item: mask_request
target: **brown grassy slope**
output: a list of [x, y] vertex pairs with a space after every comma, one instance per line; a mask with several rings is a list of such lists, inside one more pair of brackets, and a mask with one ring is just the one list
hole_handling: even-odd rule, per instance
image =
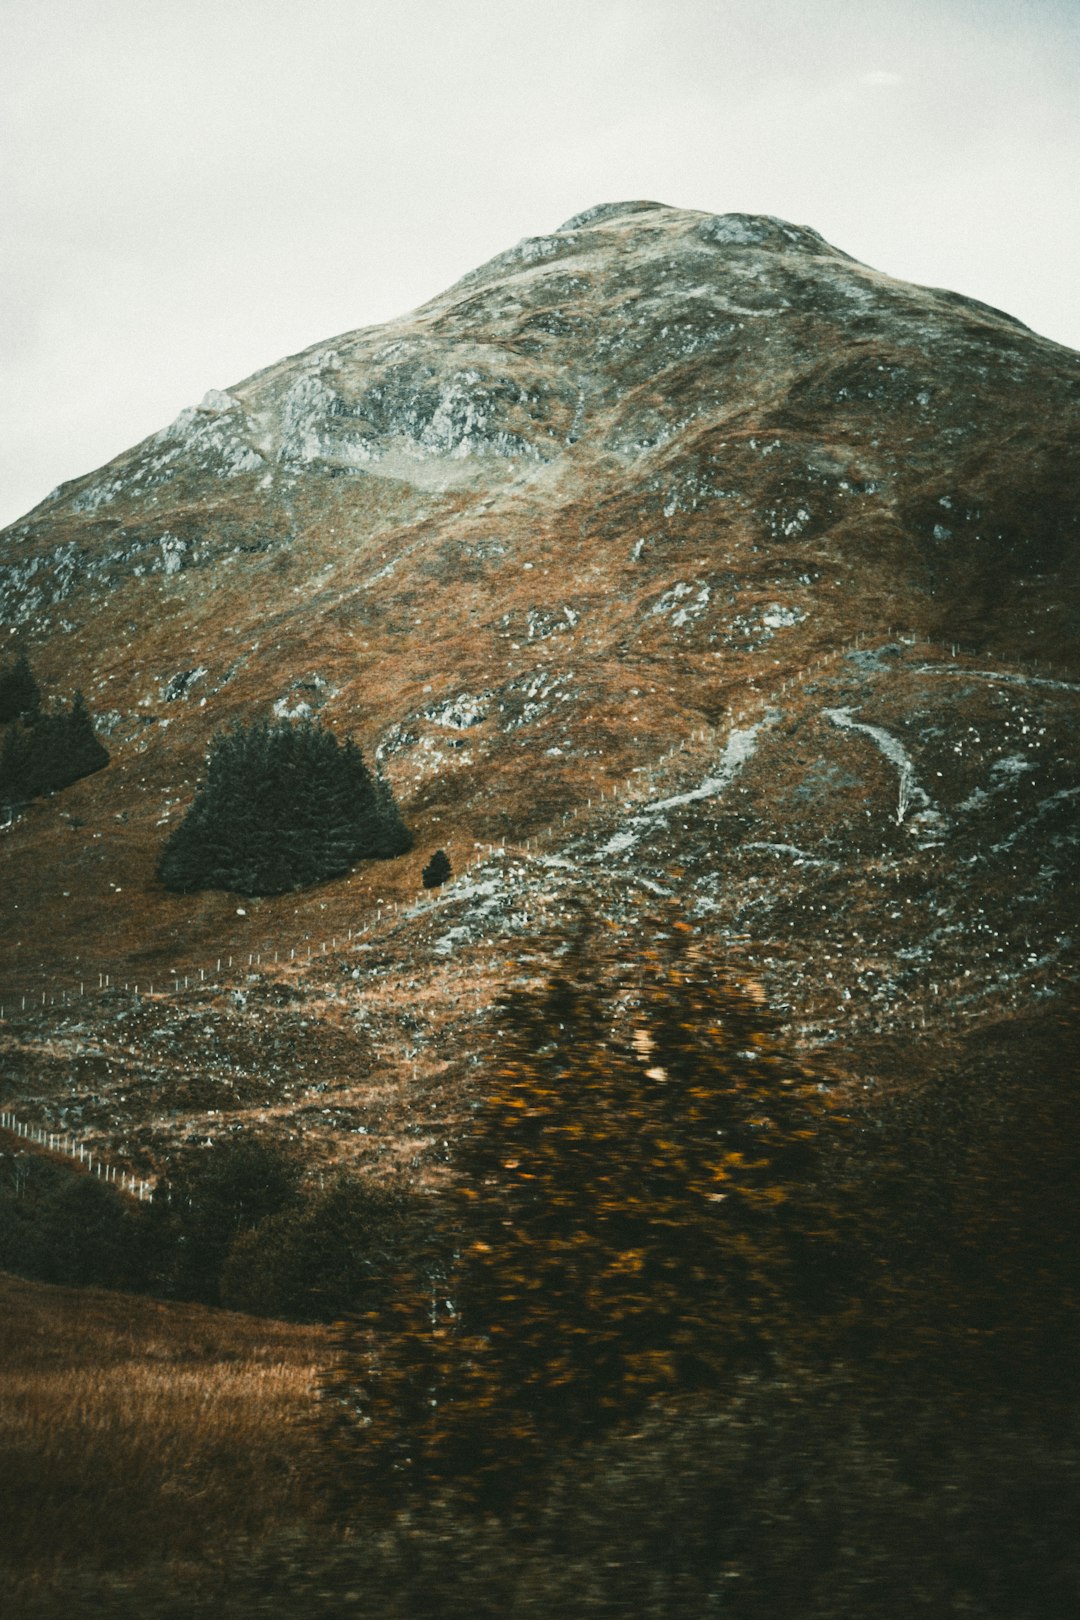
[[309, 1523], [315, 1508], [314, 1447], [304, 1423], [329, 1343], [326, 1330], [264, 1321], [191, 1304], [166, 1303], [101, 1291], [51, 1287], [0, 1273], [0, 1513], [5, 1563], [12, 1577], [67, 1568], [123, 1569], [156, 1562], [210, 1561], [234, 1542]]

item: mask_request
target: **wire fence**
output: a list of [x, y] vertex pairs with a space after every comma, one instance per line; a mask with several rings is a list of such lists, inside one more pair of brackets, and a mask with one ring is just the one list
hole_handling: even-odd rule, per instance
[[132, 1173], [107, 1161], [98, 1148], [81, 1142], [69, 1133], [51, 1131], [44, 1127], [23, 1121], [11, 1111], [0, 1111], [0, 1128], [42, 1152], [58, 1154], [78, 1162], [84, 1170], [141, 1202], [151, 1199], [155, 1182], [137, 1177]]

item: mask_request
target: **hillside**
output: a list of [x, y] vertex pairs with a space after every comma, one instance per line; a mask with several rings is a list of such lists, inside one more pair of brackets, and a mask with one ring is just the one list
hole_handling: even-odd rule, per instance
[[[54, 494], [0, 537], [0, 601], [8, 646], [25, 650], [48, 695], [84, 690], [112, 756], [108, 768], [25, 810], [1, 834], [6, 901], [0, 926], [4, 1106], [102, 1144], [128, 1168], [152, 1172], [164, 1148], [253, 1124], [301, 1142], [309, 1162], [404, 1163], [424, 1177], [441, 1173], [496, 993], [540, 921], [586, 912], [632, 929], [651, 908], [673, 900], [721, 958], [738, 958], [785, 1016], [790, 1042], [863, 1086], [926, 1077], [1016, 1027], [1051, 1027], [1072, 978], [1077, 809], [1076, 537], [1080, 511], [1080, 358], [962, 295], [907, 285], [858, 263], [809, 230], [766, 217], [704, 214], [640, 202], [604, 205], [508, 250], [402, 320], [333, 338], [206, 398], [152, 438]], [[235, 720], [314, 714], [380, 766], [416, 839], [411, 855], [278, 899], [167, 895], [153, 875], [162, 842], [192, 799], [212, 733]], [[442, 846], [456, 877], [434, 896], [421, 888], [422, 866]]]

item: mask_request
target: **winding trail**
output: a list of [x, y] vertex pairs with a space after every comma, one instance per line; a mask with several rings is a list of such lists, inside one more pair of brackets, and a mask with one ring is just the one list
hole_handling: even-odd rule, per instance
[[717, 769], [694, 789], [662, 799], [635, 805], [626, 826], [589, 854], [586, 859], [595, 862], [633, 848], [646, 833], [650, 822], [668, 812], [718, 795], [723, 792], [756, 750], [758, 733], [780, 717], [779, 711], [770, 709], [761, 719], [752, 725], [731, 731], [721, 755]]
[[898, 805], [896, 815], [897, 825], [902, 824], [917, 799], [924, 810], [933, 809], [932, 800], [916, 779], [913, 762], [901, 743], [884, 728], [853, 720], [851, 707], [838, 707], [821, 711], [839, 728], [862, 732], [870, 736], [883, 755], [896, 767], [899, 778]]
[[779, 711], [769, 710], [761, 720], [750, 726], [732, 731], [721, 756], [717, 773], [707, 778], [696, 788], [690, 791], [644, 805], [637, 812], [635, 818], [659, 815], [691, 803], [716, 796], [724, 790], [742, 767], [755, 754], [758, 733], [765, 727], [774, 723], [779, 717]]
[[1009, 672], [973, 669], [946, 664], [925, 664], [913, 668], [911, 673], [917, 675], [944, 674], [959, 678], [981, 679], [1019, 686], [1033, 686], [1074, 692], [1080, 690], [1080, 683], [1053, 678]]

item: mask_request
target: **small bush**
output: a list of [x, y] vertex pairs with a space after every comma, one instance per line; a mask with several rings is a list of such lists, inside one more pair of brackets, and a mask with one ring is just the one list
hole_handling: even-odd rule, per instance
[[423, 886], [428, 889], [439, 887], [450, 878], [452, 871], [450, 860], [444, 851], [440, 849], [434, 853], [422, 873]]

